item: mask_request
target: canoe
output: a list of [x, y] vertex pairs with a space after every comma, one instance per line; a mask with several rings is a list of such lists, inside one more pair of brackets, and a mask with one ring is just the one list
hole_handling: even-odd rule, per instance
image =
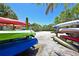
[[26, 37], [31, 36], [35, 36], [35, 32], [32, 30], [17, 30], [19, 31], [15, 30], [17, 31], [0, 31], [0, 41], [4, 40], [8, 40], [13, 39]]

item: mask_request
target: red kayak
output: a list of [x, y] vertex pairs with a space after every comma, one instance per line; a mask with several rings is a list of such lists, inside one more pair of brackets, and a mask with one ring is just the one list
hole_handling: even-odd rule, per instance
[[[26, 23], [18, 20], [6, 18], [0, 17], [0, 26], [6, 26], [6, 24], [10, 24], [19, 25], [25, 26], [26, 24]], [[28, 25], [30, 25], [29, 23]]]
[[65, 39], [71, 40], [77, 42], [79, 42], [79, 37], [73, 37], [62, 35], [60, 36], [63, 37]]

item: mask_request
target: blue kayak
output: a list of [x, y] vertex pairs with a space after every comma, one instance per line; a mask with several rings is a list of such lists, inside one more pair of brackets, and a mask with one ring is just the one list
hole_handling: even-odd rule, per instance
[[16, 41], [6, 42], [7, 43], [0, 44], [0, 56], [13, 56], [20, 53], [33, 46], [38, 43], [38, 40], [35, 38], [27, 38], [29, 39], [25, 38], [19, 38], [21, 39], [16, 39]]

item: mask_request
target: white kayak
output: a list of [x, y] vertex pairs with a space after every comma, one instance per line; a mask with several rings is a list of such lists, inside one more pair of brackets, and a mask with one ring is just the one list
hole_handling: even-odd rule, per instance
[[63, 33], [79, 33], [79, 28], [61, 28], [61, 30], [60, 28], [58, 32]]
[[52, 27], [61, 27], [74, 25], [79, 25], [79, 20], [73, 20], [75, 21], [70, 21], [63, 23], [58, 24]]

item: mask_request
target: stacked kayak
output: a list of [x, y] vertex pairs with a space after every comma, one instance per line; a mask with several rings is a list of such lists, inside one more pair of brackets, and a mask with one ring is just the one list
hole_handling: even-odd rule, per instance
[[[23, 22], [17, 20], [6, 18], [0, 17], [0, 26], [5, 26], [10, 25], [8, 26], [13, 25], [13, 30], [7, 30], [5, 31], [1, 30], [0, 33], [0, 56], [11, 56], [16, 55], [32, 47], [38, 43], [38, 40], [33, 36], [35, 36], [35, 32], [33, 30], [29, 30], [29, 26], [30, 26], [28, 22], [28, 18], [26, 18], [26, 22], [27, 23]], [[18, 30], [14, 30], [16, 29], [15, 26], [19, 26], [18, 25], [22, 27], [25, 27], [27, 29], [25, 30], [21, 30], [23, 29]]]
[[[79, 24], [79, 20], [73, 20], [75, 21], [71, 21], [58, 24], [52, 27], [55, 29], [56, 37], [61, 39], [58, 40], [57, 38], [56, 41], [58, 42], [63, 45], [63, 46], [68, 47], [76, 51], [77, 49], [79, 52], [79, 28], [70, 28], [70, 27], [76, 25], [74, 26], [78, 26]], [[60, 37], [57, 36], [60, 34], [64, 34], [65, 33], [67, 35], [60, 35]], [[69, 28], [65, 28], [65, 27], [69, 27]], [[63, 43], [60, 43], [61, 42]], [[75, 48], [76, 48], [76, 49], [75, 50]]]
[[15, 41], [7, 42], [3, 44], [0, 44], [0, 56], [13, 56], [18, 54], [24, 51], [38, 43], [38, 40], [35, 38], [30, 39], [32, 38], [25, 39], [27, 38], [19, 38], [14, 40], [17, 40]]

